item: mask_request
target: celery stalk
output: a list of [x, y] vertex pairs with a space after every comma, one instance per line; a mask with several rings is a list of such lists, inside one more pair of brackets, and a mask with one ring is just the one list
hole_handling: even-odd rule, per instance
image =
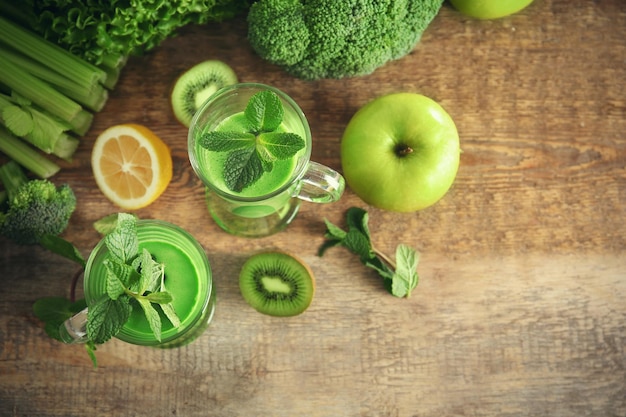
[[79, 140], [65, 133], [70, 129], [70, 125], [32, 107], [25, 99], [16, 99], [0, 94], [0, 123], [6, 127], [8, 131], [37, 147], [44, 152], [70, 161], [79, 144]]
[[39, 177], [45, 179], [51, 177], [60, 170], [59, 166], [42, 155], [26, 143], [10, 134], [4, 127], [0, 127], [0, 152], [4, 153], [10, 158], [18, 163], [28, 170], [32, 172]]
[[85, 121], [89, 119], [84, 110], [80, 105], [55, 89], [43, 81], [29, 74], [24, 72], [17, 66], [11, 62], [6, 60], [0, 60], [0, 83], [4, 84], [12, 90], [36, 104], [43, 109], [69, 123], [74, 131], [80, 134], [85, 134]]
[[7, 45], [16, 47], [22, 53], [42, 63], [62, 75], [84, 85], [91, 85], [98, 82], [103, 83], [106, 79], [106, 74], [103, 70], [72, 54], [68, 51], [53, 43], [46, 40], [40, 36], [20, 26], [15, 24], [4, 18], [0, 17], [0, 41]]
[[108, 98], [108, 92], [102, 84], [97, 83], [87, 86], [76, 82], [54, 71], [42, 64], [12, 50], [5, 48], [0, 45], [0, 60], [9, 60], [13, 63], [32, 75], [51, 84], [70, 98], [94, 111], [100, 111], [104, 106]]

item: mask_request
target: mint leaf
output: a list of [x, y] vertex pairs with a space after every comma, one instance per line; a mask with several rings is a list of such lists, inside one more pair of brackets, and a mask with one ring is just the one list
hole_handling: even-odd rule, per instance
[[93, 305], [89, 307], [88, 313], [87, 334], [90, 340], [96, 344], [100, 344], [104, 343], [117, 334], [124, 325], [130, 316], [132, 309], [128, 296], [124, 295], [115, 300], [110, 299], [108, 296], [104, 296]]
[[62, 297], [45, 297], [37, 300], [33, 305], [33, 312], [37, 318], [43, 322], [45, 326], [45, 331], [48, 336], [58, 341], [62, 341], [59, 334], [59, 327], [68, 319], [85, 308], [86, 304], [85, 300], [79, 300], [74, 302]]
[[213, 132], [208, 132], [200, 137], [198, 144], [209, 151], [221, 152], [230, 151], [255, 146], [255, 134], [244, 132], [231, 132], [211, 131]]
[[98, 365], [97, 360], [95, 353], [97, 349], [96, 345], [92, 341], [88, 341], [85, 345], [85, 350], [86, 348], [87, 353], [91, 360], [94, 367], [96, 369]]
[[264, 90], [253, 95], [250, 99], [244, 113], [251, 125], [252, 130], [256, 133], [265, 132], [271, 132], [277, 129], [282, 122], [284, 114], [284, 110], [280, 99], [276, 93], [268, 90]]
[[347, 210], [346, 217], [348, 228], [350, 229], [359, 230], [369, 241], [371, 238], [368, 224], [369, 218], [368, 213], [363, 209], [357, 207], [353, 207]]
[[236, 150], [230, 153], [226, 159], [224, 170], [224, 179], [227, 186], [230, 190], [237, 192], [241, 192], [245, 187], [250, 185], [257, 181], [262, 175], [265, 170], [260, 158], [254, 147]]
[[156, 339], [160, 342], [161, 340], [161, 322], [160, 317], [158, 312], [152, 305], [150, 301], [144, 298], [136, 298], [142, 308], [151, 329]]
[[126, 288], [131, 286], [131, 278], [136, 272], [131, 266], [115, 262], [110, 259], [106, 259], [102, 262], [106, 270], [106, 286], [107, 294], [112, 300], [116, 300], [121, 295], [125, 293]]
[[167, 304], [171, 302], [173, 298], [172, 297], [172, 296], [169, 292], [165, 291], [162, 291], [158, 292], [154, 292], [147, 295], [146, 298], [149, 301], [153, 303], [160, 304]]
[[172, 304], [170, 303], [166, 303], [168, 304], [161, 304], [160, 307], [174, 327], [177, 328], [180, 326], [180, 320], [175, 311]]
[[343, 240], [343, 245], [355, 254], [359, 256], [362, 261], [366, 261], [374, 256], [371, 248], [371, 244], [367, 236], [359, 230], [352, 228], [348, 232]]
[[105, 237], [105, 244], [111, 256], [117, 261], [123, 263], [129, 262], [138, 254], [138, 241], [136, 231], [136, 218], [131, 215], [123, 213], [119, 213], [115, 229]]
[[396, 269], [392, 279], [392, 293], [398, 297], [409, 297], [412, 290], [417, 286], [419, 278], [417, 272], [417, 267], [419, 260], [419, 254], [413, 249], [403, 244], [399, 244], [396, 250]]
[[79, 264], [84, 268], [86, 264], [86, 262], [83, 256], [73, 244], [66, 240], [58, 236], [50, 234], [45, 234], [39, 241], [40, 245], [50, 251], [66, 258]]
[[263, 133], [258, 136], [258, 145], [263, 147], [267, 152], [277, 159], [287, 159], [294, 155], [299, 151], [304, 148], [305, 144], [304, 140], [298, 135], [293, 133], [273, 132]]
[[103, 235], [106, 235], [112, 232], [116, 228], [120, 214], [122, 214], [123, 219], [130, 215], [136, 218], [137, 220], [137, 216], [133, 214], [117, 213], [113, 213], [102, 218], [94, 222], [93, 226], [96, 231]]

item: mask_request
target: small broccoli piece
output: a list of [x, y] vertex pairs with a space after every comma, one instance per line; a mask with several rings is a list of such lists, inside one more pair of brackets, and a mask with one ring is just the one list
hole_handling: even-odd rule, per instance
[[280, 66], [296, 77], [310, 80], [326, 78], [338, 79], [369, 74], [390, 61], [398, 59], [410, 53], [440, 9], [444, 0], [260, 0], [251, 5], [248, 15], [248, 38], [252, 47], [261, 58]]
[[0, 180], [4, 185], [7, 194], [6, 209], [0, 213], [0, 234], [20, 244], [28, 245], [37, 244], [46, 235], [58, 235], [66, 229], [70, 218], [76, 207], [76, 198], [71, 188], [66, 184], [57, 187], [47, 179], [28, 179], [19, 165], [13, 161], [0, 166]]

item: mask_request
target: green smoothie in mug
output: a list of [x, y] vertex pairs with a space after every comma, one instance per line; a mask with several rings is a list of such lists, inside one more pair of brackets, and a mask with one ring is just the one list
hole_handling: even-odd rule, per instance
[[[179, 321], [176, 328], [160, 306], [154, 308], [161, 318], [160, 341], [156, 338], [143, 310], [135, 300], [131, 300], [133, 307], [128, 320], [114, 337], [132, 344], [164, 348], [177, 347], [191, 342], [205, 330], [212, 318], [215, 306], [215, 292], [213, 286], [210, 266], [204, 250], [188, 232], [170, 223], [157, 220], [136, 220], [136, 230], [139, 252], [146, 249], [154, 261], [163, 266], [164, 275], [162, 286], [171, 296], [171, 305]], [[107, 260], [111, 259], [111, 255], [107, 247], [105, 238], [98, 243], [90, 255], [85, 268], [84, 289], [88, 309], [93, 308], [98, 301], [107, 296]], [[85, 341], [80, 338], [86, 336], [86, 318], [81, 311], [60, 328], [67, 342]]]
[[193, 169], [205, 184], [207, 204], [211, 215], [221, 228], [236, 235], [253, 237], [269, 235], [283, 229], [292, 221], [298, 211], [301, 200], [322, 203], [337, 201], [342, 194], [345, 186], [343, 177], [334, 170], [309, 160], [312, 144], [310, 128], [302, 111], [291, 98], [279, 90], [262, 84], [245, 83], [223, 88], [207, 100], [192, 119], [189, 132], [189, 156]]

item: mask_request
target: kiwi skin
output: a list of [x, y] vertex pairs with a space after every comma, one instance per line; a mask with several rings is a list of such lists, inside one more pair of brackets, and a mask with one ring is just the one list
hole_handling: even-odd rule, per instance
[[293, 255], [280, 251], [267, 251], [257, 253], [249, 258], [242, 267], [239, 278], [240, 291], [245, 301], [257, 311], [267, 315], [285, 317], [298, 315], [305, 311], [312, 302], [315, 290], [315, 278], [309, 267], [302, 261]]
[[176, 80], [171, 91], [170, 100], [174, 115], [179, 122], [186, 127], [189, 127], [192, 118], [201, 105], [214, 93], [223, 87], [235, 84], [239, 81], [233, 69], [224, 62], [216, 60], [205, 60], [193, 66], [180, 75]]

